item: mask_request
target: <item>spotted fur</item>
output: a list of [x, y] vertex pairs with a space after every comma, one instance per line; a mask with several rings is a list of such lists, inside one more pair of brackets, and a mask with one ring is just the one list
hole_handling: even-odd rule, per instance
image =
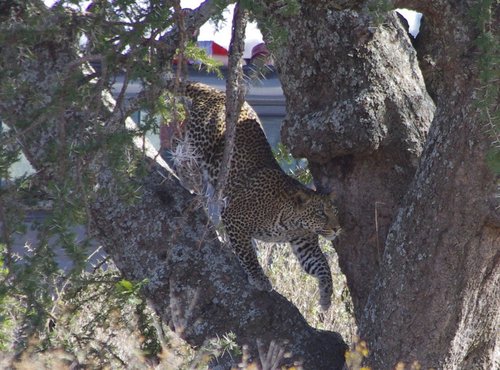
[[[250, 283], [262, 290], [271, 290], [272, 286], [258, 262], [256, 252], [252, 244], [253, 239], [272, 242], [290, 242], [294, 253], [305, 271], [318, 279], [320, 294], [320, 304], [323, 309], [328, 309], [332, 292], [332, 280], [329, 265], [318, 244], [318, 234], [332, 240], [340, 230], [335, 208], [331, 197], [311, 190], [284, 173], [275, 159], [258, 117], [248, 104], [244, 103], [237, 125], [234, 150], [227, 185], [223, 192], [226, 202], [222, 214], [222, 221], [231, 246], [248, 276]], [[198, 83], [188, 83], [185, 88], [185, 94], [191, 101], [185, 135], [185, 141], [195, 148], [200, 167], [211, 186], [215, 187], [224, 148], [225, 118], [225, 94], [208, 86]]]

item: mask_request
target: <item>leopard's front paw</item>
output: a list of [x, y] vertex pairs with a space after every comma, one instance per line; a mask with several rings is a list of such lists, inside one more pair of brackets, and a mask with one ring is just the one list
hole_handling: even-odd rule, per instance
[[272, 285], [269, 280], [265, 275], [263, 275], [258, 277], [250, 276], [248, 278], [249, 282], [258, 289], [262, 291], [271, 291], [273, 290]]

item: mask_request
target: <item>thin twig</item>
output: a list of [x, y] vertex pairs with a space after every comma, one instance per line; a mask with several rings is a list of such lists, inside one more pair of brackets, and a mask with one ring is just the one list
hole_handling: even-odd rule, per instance
[[171, 95], [173, 110], [172, 108], [173, 118], [173, 123], [175, 130], [175, 132], [170, 139], [170, 145], [172, 148], [172, 141], [178, 132], [179, 128], [181, 124], [180, 117], [177, 107], [177, 94], [179, 91], [180, 85], [180, 81], [185, 79], [185, 70], [183, 67], [186, 62], [184, 55], [187, 41], [185, 18], [180, 4], [180, 0], [176, 0], [173, 5], [175, 13], [174, 14], [179, 32], [179, 41], [177, 57], [177, 65], [174, 82], [174, 87], [173, 94]]

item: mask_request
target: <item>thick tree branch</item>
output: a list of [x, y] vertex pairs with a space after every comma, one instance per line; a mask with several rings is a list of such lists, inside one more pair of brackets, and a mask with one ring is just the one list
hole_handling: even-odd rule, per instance
[[[472, 2], [464, 2], [452, 8], [446, 0], [419, 4], [426, 18], [418, 47], [418, 55], [427, 85], [438, 107], [418, 171], [387, 238], [384, 259], [373, 290], [370, 295], [360, 329], [373, 348], [372, 363], [378, 367], [392, 366], [398, 361], [419, 361], [423, 367], [477, 369], [493, 368], [498, 360], [498, 337], [496, 330], [500, 323], [500, 314], [497, 307], [500, 302], [500, 233], [498, 227], [490, 222], [492, 209], [499, 206], [499, 200], [495, 198], [498, 181], [487, 164], [486, 157], [493, 139], [485, 128], [485, 120], [477, 101], [481, 85], [480, 64], [481, 52], [470, 53], [480, 32], [477, 28], [477, 20], [470, 16]], [[399, 333], [411, 333], [392, 341]], [[499, 109], [496, 99], [491, 109]], [[380, 330], [388, 334], [380, 337]]]
[[[336, 248], [352, 294], [361, 336], [367, 340], [371, 355], [369, 365], [376, 369], [393, 369], [397, 362], [412, 363], [417, 360], [422, 368], [467, 369], [493, 369], [498, 361], [498, 336], [495, 331], [499, 325], [500, 279], [499, 258], [500, 232], [491, 211], [498, 213], [498, 179], [487, 166], [486, 156], [493, 140], [477, 100], [482, 89], [480, 76], [482, 55], [492, 51], [481, 49], [477, 40], [482, 31], [478, 27], [478, 3], [473, 1], [456, 2], [444, 1], [398, 1], [397, 5], [423, 11], [425, 19], [415, 52], [394, 17], [388, 17], [380, 27], [374, 27], [370, 14], [350, 11], [314, 11], [309, 2], [301, 1], [300, 14], [281, 20], [296, 48], [283, 47], [278, 53], [282, 84], [287, 100], [287, 116], [282, 135], [296, 155], [308, 157], [317, 186], [333, 189], [338, 193], [344, 232]], [[498, 27], [498, 8], [493, 6], [481, 16], [492, 16], [488, 27]], [[425, 129], [432, 118], [432, 104], [426, 92], [426, 87], [438, 107], [426, 142]], [[492, 111], [498, 109], [498, 96], [490, 101]], [[374, 207], [382, 202], [384, 207], [376, 208], [378, 220], [374, 220]], [[377, 252], [377, 239], [386, 249]], [[425, 87], [417, 63], [417, 56], [425, 83]]]
[[339, 255], [339, 264], [346, 275], [357, 319], [361, 317], [383, 254], [383, 244], [392, 220], [413, 176], [434, 111], [434, 105], [427, 93], [411, 43], [396, 17], [391, 14], [385, 20], [383, 27], [372, 27], [373, 20], [369, 14], [346, 11], [328, 11], [324, 17], [321, 10], [314, 10], [304, 1], [300, 12], [280, 25], [289, 31], [289, 37], [298, 47], [283, 47], [276, 51], [276, 62], [281, 69], [280, 77], [287, 102], [287, 114], [281, 131], [283, 140], [290, 148], [295, 157], [307, 157], [318, 188], [336, 193], [343, 232], [334, 244]]

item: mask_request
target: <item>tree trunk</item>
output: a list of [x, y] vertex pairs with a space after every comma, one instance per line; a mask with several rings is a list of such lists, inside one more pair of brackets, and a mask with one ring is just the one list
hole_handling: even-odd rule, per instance
[[319, 6], [310, 7], [308, 2], [295, 16], [283, 20], [282, 26], [289, 30], [289, 39], [293, 41], [294, 47], [279, 48], [277, 59], [282, 83], [287, 102], [287, 114], [282, 130], [283, 141], [289, 146], [295, 157], [307, 157], [317, 188], [334, 192], [337, 198], [343, 232], [334, 244], [339, 256], [339, 264], [346, 276], [354, 305], [356, 319], [360, 319], [383, 253], [385, 238], [398, 206], [414, 174], [435, 106], [427, 93], [410, 41], [395, 15], [386, 16], [384, 26], [376, 27], [370, 15], [350, 10], [338, 11]]
[[[400, 1], [396, 5], [422, 11], [427, 20], [417, 43], [418, 57], [428, 89], [437, 106], [428, 139], [424, 141], [426, 128], [432, 119], [432, 110], [410, 42], [392, 16], [374, 29], [370, 15], [338, 8], [356, 6], [349, 2], [319, 2], [303, 2], [298, 14], [279, 19], [279, 24], [288, 30], [293, 47], [278, 47], [277, 57], [288, 108], [282, 136], [295, 155], [308, 158], [317, 186], [338, 192], [344, 232], [336, 248], [351, 291], [362, 338], [366, 339], [371, 353], [369, 364], [376, 369], [391, 369], [400, 361], [408, 363], [418, 361], [423, 368], [468, 369], [486, 369], [498, 367], [499, 359], [498, 337], [500, 296], [499, 227], [498, 181], [486, 164], [486, 155], [493, 140], [477, 103], [482, 92], [479, 76], [481, 51], [476, 45], [478, 16], [473, 17], [472, 2], [422, 2]], [[498, 34], [498, 7], [490, 25], [492, 34]], [[499, 102], [493, 98], [490, 108], [495, 114]], [[425, 142], [425, 147], [416, 172], [417, 159]]]
[[[498, 201], [498, 181], [487, 165], [486, 156], [493, 140], [478, 105], [481, 83], [479, 77], [481, 52], [475, 43], [479, 33], [472, 11], [473, 2], [463, 2], [450, 6], [447, 1], [418, 3], [417, 10], [422, 12], [426, 18], [417, 50], [429, 91], [436, 101], [437, 109], [416, 176], [387, 238], [385, 254], [374, 288], [370, 295], [360, 327], [361, 332], [369, 341], [373, 352], [372, 363], [377, 367], [386, 368], [401, 360], [408, 362], [417, 361], [425, 368], [430, 367], [450, 369], [492, 369], [499, 366], [500, 356], [498, 338], [500, 294], [500, 205]], [[498, 110], [497, 99], [489, 109]], [[498, 28], [498, 18], [493, 18], [493, 26]], [[416, 5], [401, 2], [400, 6]]]
[[[273, 340], [293, 355], [283, 362], [292, 362], [301, 359], [306, 369], [340, 369], [343, 365], [346, 346], [339, 334], [317, 330], [309, 326], [294, 306], [276, 292], [262, 292], [249, 285], [246, 276], [232, 252], [219, 243], [202, 209], [193, 209], [193, 197], [184, 189], [150, 147], [143, 153], [140, 146], [113, 146], [106, 144], [125, 132], [125, 124], [114, 110], [112, 99], [87, 93], [96, 87], [81, 82], [86, 80], [78, 68], [75, 73], [79, 58], [75, 46], [78, 40], [72, 28], [77, 26], [70, 13], [54, 12], [26, 8], [17, 14], [18, 19], [2, 19], [3, 41], [0, 56], [0, 86], [0, 117], [11, 129], [30, 162], [45, 181], [54, 181], [61, 186], [78, 184], [83, 174], [89, 182], [73, 191], [74, 197], [85, 198], [93, 231], [126, 279], [138, 281], [148, 280], [143, 293], [159, 315], [172, 329], [193, 346], [201, 346], [206, 340], [232, 332], [236, 334], [238, 343], [248, 345], [251, 353], [257, 356], [256, 341], [261, 341], [264, 348]], [[146, 171], [121, 171], [115, 167], [118, 161], [134, 162], [136, 167]], [[95, 152], [81, 150], [98, 147]]]

